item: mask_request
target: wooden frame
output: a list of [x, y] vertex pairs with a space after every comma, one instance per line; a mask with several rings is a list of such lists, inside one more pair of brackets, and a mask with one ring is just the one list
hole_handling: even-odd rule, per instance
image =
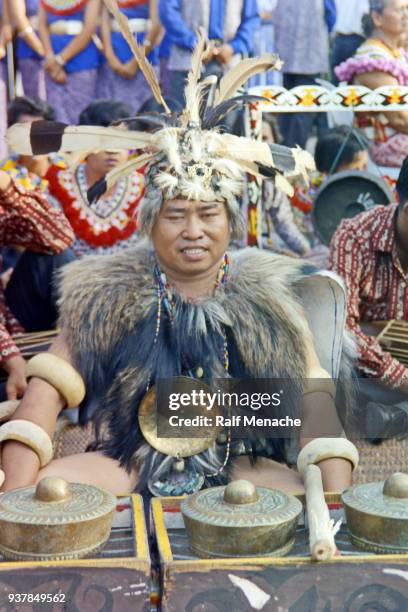
[[[207, 604], [213, 610], [225, 611], [258, 609], [267, 611], [280, 610], [299, 612], [305, 610], [322, 610], [330, 612], [346, 609], [362, 609], [366, 603], [393, 602], [395, 606], [386, 609], [400, 609], [401, 602], [407, 605], [405, 569], [408, 564], [408, 555], [379, 555], [369, 554], [351, 558], [345, 556], [326, 563], [313, 563], [310, 558], [288, 557], [175, 560], [165, 522], [165, 512], [177, 512], [182, 498], [158, 498], [151, 501], [152, 529], [156, 540], [161, 567], [162, 611], [177, 612], [181, 610], [204, 610]], [[326, 494], [326, 499], [329, 504], [339, 505], [340, 497], [335, 494]], [[263, 607], [254, 607], [255, 600], [263, 597], [266, 601]], [[304, 496], [298, 496], [303, 502]]]
[[[101, 610], [109, 610], [113, 612], [150, 611], [150, 587], [151, 565], [142, 498], [138, 495], [125, 496], [131, 500], [133, 545], [136, 555], [112, 558], [93, 558], [64, 561], [14, 562], [0, 561], [0, 601], [7, 607], [9, 594], [25, 593], [38, 594], [47, 593], [55, 594], [59, 592], [65, 595], [65, 604], [38, 604], [36, 606], [54, 610], [60, 609], [87, 612], [97, 612]], [[20, 602], [21, 608], [29, 610], [29, 603]], [[118, 508], [122, 499], [118, 498]], [[33, 603], [33, 610], [37, 608]]]

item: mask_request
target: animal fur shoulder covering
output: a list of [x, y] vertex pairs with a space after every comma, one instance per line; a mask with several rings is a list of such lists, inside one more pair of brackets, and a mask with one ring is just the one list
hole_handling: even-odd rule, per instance
[[[205, 321], [212, 320], [215, 325], [228, 325], [251, 373], [256, 377], [266, 373], [272, 354], [277, 370], [287, 371], [284, 363], [292, 360], [293, 374], [303, 376], [305, 367], [304, 344], [307, 333], [307, 325], [300, 306], [291, 287], [304, 273], [306, 269], [304, 262], [257, 249], [247, 249], [230, 253], [231, 267], [226, 290], [220, 290], [214, 298], [209, 299], [197, 306], [206, 316], [197, 318], [201, 323], [201, 332], [207, 331]], [[145, 242], [138, 246], [113, 255], [103, 256], [89, 256], [63, 268], [60, 279], [60, 325], [63, 330], [74, 360], [80, 365], [82, 353], [99, 355], [101, 360], [139, 324], [148, 313], [157, 308], [157, 291], [153, 275], [154, 259], [152, 250]], [[269, 328], [270, 318], [274, 323], [274, 329]]]

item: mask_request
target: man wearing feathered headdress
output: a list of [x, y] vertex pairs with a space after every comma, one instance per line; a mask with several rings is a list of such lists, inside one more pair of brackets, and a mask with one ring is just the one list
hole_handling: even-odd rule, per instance
[[[139, 227], [149, 240], [144, 244], [112, 256], [86, 258], [69, 266], [62, 276], [60, 335], [49, 353], [36, 356], [29, 364], [29, 389], [3, 435], [2, 466], [6, 474], [5, 489], [26, 485], [45, 475], [58, 474], [69, 481], [94, 483], [119, 493], [135, 489], [155, 495], [180, 495], [248, 474], [253, 481], [285, 489], [300, 489], [299, 474], [275, 462], [290, 462], [286, 440], [253, 434], [236, 443], [227, 430], [226, 436], [214, 437], [213, 429], [202, 441], [164, 440], [155, 433], [155, 387], [162, 378], [174, 379], [188, 386], [199, 379], [279, 379], [290, 394], [282, 407], [271, 409], [274, 416], [299, 415], [302, 404], [315, 407], [323, 394], [336, 432], [342, 432], [334, 404], [334, 385], [330, 374], [322, 366], [295, 287], [311, 270], [302, 262], [252, 249], [228, 253], [229, 240], [240, 235], [243, 225], [239, 203], [246, 172], [275, 178], [278, 185], [291, 190], [285, 176], [298, 175], [310, 166], [310, 157], [300, 151], [219, 133], [215, 127], [228, 111], [253, 98], [234, 94], [252, 74], [277, 65], [275, 55], [246, 60], [229, 72], [214, 89], [212, 80], [200, 83], [201, 63], [206, 43], [201, 36], [195, 51], [185, 93], [187, 107], [178, 117], [169, 113], [154, 74], [113, 1], [104, 0], [118, 22], [165, 113], [142, 117], [158, 126], [152, 133], [46, 123], [14, 126], [9, 133], [10, 144], [19, 151], [114, 149], [145, 149], [145, 154], [115, 169], [89, 191], [89, 199], [96, 198], [121, 176], [146, 164], [147, 189], [139, 210]], [[98, 451], [52, 461], [50, 441], [58, 414], [64, 406], [77, 406], [86, 394], [87, 402], [97, 404]], [[325, 488], [341, 490], [351, 482], [351, 463], [332, 456], [321, 463]], [[341, 349], [338, 333], [329, 347], [328, 367], [336, 361]], [[315, 412], [307, 434], [303, 430], [300, 445], [318, 435]], [[329, 334], [331, 317], [326, 314], [324, 336]], [[252, 468], [248, 458], [263, 458]], [[330, 285], [330, 296], [337, 291]]]

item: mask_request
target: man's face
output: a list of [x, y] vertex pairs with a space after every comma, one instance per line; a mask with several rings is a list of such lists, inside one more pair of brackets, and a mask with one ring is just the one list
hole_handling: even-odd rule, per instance
[[90, 168], [98, 175], [103, 176], [109, 172], [114, 168], [119, 165], [127, 161], [128, 157], [128, 151], [100, 151], [102, 152], [93, 153], [87, 157], [87, 163]]
[[188, 277], [209, 270], [221, 260], [230, 242], [230, 226], [226, 207], [223, 203], [215, 202], [200, 202], [181, 199], [165, 200], [152, 231], [152, 239], [158, 261], [170, 271], [174, 272], [178, 276]]

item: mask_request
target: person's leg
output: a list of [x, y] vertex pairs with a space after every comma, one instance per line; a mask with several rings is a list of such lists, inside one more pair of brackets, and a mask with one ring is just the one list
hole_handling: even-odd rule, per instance
[[79, 115], [91, 102], [95, 100], [97, 89], [97, 84], [99, 73], [98, 69], [89, 69], [68, 74], [67, 80], [65, 84], [61, 85], [52, 80], [50, 76], [46, 73], [46, 85], [47, 101], [55, 109], [57, 121], [74, 125], [78, 124]]
[[173, 70], [169, 72], [170, 84], [170, 97], [181, 105], [183, 109], [185, 105], [184, 92], [186, 84], [186, 80], [188, 75], [187, 71]]
[[25, 329], [30, 332], [37, 331], [43, 331], [54, 327], [57, 319], [57, 305], [58, 291], [53, 278], [58, 269], [75, 259], [73, 252], [68, 249], [57, 255], [47, 255], [26, 251], [19, 260], [8, 284], [5, 292], [6, 302], [11, 311]]
[[[334, 40], [332, 58], [332, 69], [333, 69], [354, 55], [359, 46], [364, 42], [364, 38], [356, 34], [344, 35], [338, 34]], [[337, 84], [339, 82], [335, 76], [333, 81]]]
[[20, 59], [18, 63], [18, 68], [21, 74], [23, 86], [24, 95], [31, 98], [39, 98], [45, 100], [46, 96], [44, 62], [40, 60], [26, 58], [28, 59]]
[[43, 477], [56, 476], [65, 479], [67, 482], [88, 484], [101, 487], [117, 495], [132, 493], [137, 483], [137, 472], [133, 471], [129, 474], [120, 466], [119, 462], [104, 455], [98, 452], [90, 452], [65, 457], [54, 460], [45, 467], [40, 470], [36, 482], [39, 482]]
[[361, 427], [360, 435], [374, 442], [379, 442], [385, 439], [396, 438], [403, 438], [408, 436], [408, 394], [395, 389], [388, 388], [378, 382], [374, 379], [362, 379], [360, 378], [358, 382], [358, 404], [361, 409], [360, 427]]
[[233, 480], [243, 479], [249, 481], [258, 486], [268, 487], [291, 493], [300, 493], [304, 491], [304, 486], [301, 477], [298, 472], [294, 471], [287, 466], [265, 458], [259, 458], [255, 464], [252, 466], [248, 457], [243, 456], [234, 459], [232, 474], [231, 476]]

